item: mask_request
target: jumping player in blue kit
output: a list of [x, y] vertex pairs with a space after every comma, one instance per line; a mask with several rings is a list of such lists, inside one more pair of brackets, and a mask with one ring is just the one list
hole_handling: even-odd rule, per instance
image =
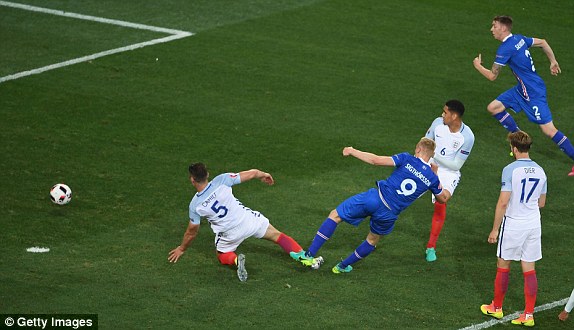
[[290, 256], [303, 263], [307, 260], [313, 258], [324, 243], [333, 235], [337, 225], [343, 221], [355, 226], [359, 225], [365, 218], [370, 216], [370, 231], [365, 241], [361, 243], [353, 253], [332, 268], [333, 273], [349, 273], [352, 269], [352, 264], [368, 256], [374, 249], [381, 237], [391, 233], [399, 214], [429, 189], [434, 194], [439, 202], [445, 203], [450, 195], [440, 186], [440, 182], [429, 161], [434, 154], [436, 144], [432, 139], [422, 138], [416, 146], [414, 156], [407, 153], [402, 153], [392, 156], [380, 156], [349, 147], [343, 148], [343, 156], [352, 156], [372, 165], [396, 167], [395, 171], [385, 180], [376, 181], [376, 188], [372, 188], [367, 191], [348, 198], [335, 209], [330, 212], [329, 216], [320, 227], [307, 251], [291, 252]]
[[[487, 106], [487, 110], [510, 132], [515, 132], [520, 130], [513, 118], [505, 109], [512, 108], [516, 113], [524, 111], [529, 121], [538, 124], [544, 134], [551, 138], [567, 156], [574, 160], [574, 148], [568, 138], [554, 126], [550, 109], [546, 97], [546, 85], [536, 71], [529, 47], [541, 47], [550, 62], [550, 71], [552, 75], [558, 75], [561, 71], [552, 49], [545, 39], [533, 38], [511, 33], [513, 19], [508, 16], [497, 16], [493, 19], [491, 30], [494, 38], [502, 42], [497, 51], [495, 60], [490, 70], [483, 66], [480, 53], [473, 61], [475, 69], [485, 77], [492, 81], [496, 80], [502, 67], [509, 65], [519, 84], [501, 94]], [[574, 167], [567, 176], [574, 176]]]

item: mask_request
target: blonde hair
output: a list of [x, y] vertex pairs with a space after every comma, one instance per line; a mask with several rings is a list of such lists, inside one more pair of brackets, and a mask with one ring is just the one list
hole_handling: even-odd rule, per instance
[[434, 155], [435, 147], [436, 149], [436, 144], [434, 140], [424, 137], [418, 142], [417, 147], [421, 146], [422, 150], [422, 151], [426, 156], [431, 157]]

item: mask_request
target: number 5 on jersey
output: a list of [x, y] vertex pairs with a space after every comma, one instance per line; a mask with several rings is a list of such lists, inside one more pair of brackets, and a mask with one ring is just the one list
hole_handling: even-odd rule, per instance
[[[228, 208], [222, 205], [218, 207], [219, 201], [215, 200], [211, 208], [218, 216], [220, 218], [222, 218], [226, 216], [228, 212]], [[219, 214], [220, 211], [223, 211], [223, 214]]]

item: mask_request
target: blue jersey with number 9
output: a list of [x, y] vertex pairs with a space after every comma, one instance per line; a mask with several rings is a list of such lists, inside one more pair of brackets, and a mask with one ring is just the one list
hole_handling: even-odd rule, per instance
[[408, 153], [393, 155], [392, 158], [396, 167], [395, 171], [385, 180], [378, 181], [377, 185], [384, 201], [395, 214], [398, 214], [407, 207], [428, 190], [437, 195], [443, 191], [438, 177], [432, 170], [430, 165], [419, 158], [413, 156]]

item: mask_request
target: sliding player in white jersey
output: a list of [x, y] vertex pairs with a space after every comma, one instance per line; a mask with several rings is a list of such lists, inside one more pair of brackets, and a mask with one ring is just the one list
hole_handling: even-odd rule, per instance
[[540, 208], [545, 206], [547, 187], [547, 178], [543, 169], [536, 163], [529, 158], [529, 152], [532, 141], [529, 135], [522, 131], [508, 134], [511, 149], [516, 161], [505, 167], [502, 173], [502, 186], [495, 212], [492, 230], [489, 235], [488, 242], [494, 244], [498, 239], [497, 258], [497, 270], [494, 287], [494, 298], [491, 305], [481, 305], [481, 311], [485, 314], [499, 319], [503, 317], [502, 307], [504, 298], [508, 288], [510, 265], [513, 260], [521, 262], [524, 280], [525, 307], [524, 312], [518, 318], [511, 321], [515, 325], [535, 326], [533, 316], [538, 286], [534, 263], [542, 258], [541, 245], [541, 223]]
[[[295, 240], [274, 228], [264, 215], [245, 206], [233, 195], [231, 186], [256, 178], [269, 185], [275, 184], [271, 174], [255, 169], [234, 173], [227, 173], [219, 175], [210, 182], [208, 180], [209, 174], [206, 167], [202, 162], [189, 165], [190, 181], [197, 191], [189, 206], [189, 223], [181, 244], [170, 252], [168, 259], [171, 263], [177, 261], [195, 238], [199, 230], [201, 217], [206, 218], [215, 234], [215, 246], [220, 263], [226, 265], [236, 265], [239, 279], [244, 282], [247, 278], [247, 272], [245, 268], [245, 258], [243, 254], [236, 255], [235, 251], [244, 240], [250, 237], [262, 238], [278, 244], [287, 254], [291, 252], [299, 252], [303, 249]], [[319, 257], [307, 261], [307, 266], [315, 266], [323, 259]]]
[[[448, 100], [443, 107], [442, 117], [435, 118], [425, 136], [435, 141], [436, 147], [433, 159], [438, 165], [438, 176], [443, 187], [451, 197], [458, 184], [461, 176], [460, 169], [464, 164], [470, 153], [474, 143], [474, 135], [471, 129], [461, 121], [465, 110], [463, 103], [457, 100]], [[446, 216], [446, 210], [447, 204], [439, 203], [435, 201], [433, 195], [434, 212], [432, 218], [431, 230], [426, 250], [426, 260], [431, 263], [437, 259], [436, 252], [436, 244], [444, 223]]]

